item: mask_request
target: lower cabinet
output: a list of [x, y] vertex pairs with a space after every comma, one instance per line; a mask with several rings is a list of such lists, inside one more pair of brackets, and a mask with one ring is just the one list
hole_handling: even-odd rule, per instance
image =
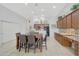
[[63, 45], [63, 46], [72, 47], [72, 41], [70, 41], [71, 39], [63, 36], [63, 42], [64, 40]]
[[58, 42], [59, 43], [63, 46], [66, 47], [72, 47], [72, 44], [74, 44], [74, 52], [76, 53], [73, 53], [77, 56], [79, 56], [79, 42], [78, 41], [74, 41], [74, 40], [67, 37], [63, 37], [65, 36], [58, 33], [54, 33], [55, 38]]
[[55, 39], [63, 46], [68, 47], [72, 47], [72, 43], [69, 38], [65, 37], [64, 36], [57, 33], [55, 33]]
[[75, 55], [79, 56], [79, 42], [75, 41], [74, 44], [75, 42], [74, 48], [75, 46]]

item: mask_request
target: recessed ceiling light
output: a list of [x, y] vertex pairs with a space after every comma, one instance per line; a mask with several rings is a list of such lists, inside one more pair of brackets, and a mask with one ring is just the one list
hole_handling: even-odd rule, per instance
[[53, 8], [56, 8], [56, 6], [53, 6]]
[[32, 14], [34, 14], [34, 11], [32, 11]]
[[25, 3], [26, 7], [28, 4], [29, 3]]
[[35, 2], [35, 6], [38, 6], [37, 2], [36, 4]]
[[46, 10], [42, 9], [41, 9], [42, 12]]

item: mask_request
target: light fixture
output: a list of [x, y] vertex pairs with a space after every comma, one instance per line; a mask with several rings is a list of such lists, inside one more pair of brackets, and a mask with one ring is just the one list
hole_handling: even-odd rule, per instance
[[46, 10], [42, 9], [41, 9], [42, 12]]
[[53, 8], [56, 8], [56, 6], [53, 6]]
[[35, 6], [38, 6], [37, 2], [36, 4], [35, 2]]
[[32, 11], [32, 14], [34, 14], [34, 11]]
[[25, 3], [25, 6], [29, 5], [27, 4], [29, 3]]

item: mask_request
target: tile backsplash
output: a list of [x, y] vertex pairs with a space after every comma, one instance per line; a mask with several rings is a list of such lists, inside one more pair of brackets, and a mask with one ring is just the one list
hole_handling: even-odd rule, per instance
[[67, 35], [74, 35], [79, 34], [79, 29], [59, 29], [60, 34], [61, 33], [65, 33]]

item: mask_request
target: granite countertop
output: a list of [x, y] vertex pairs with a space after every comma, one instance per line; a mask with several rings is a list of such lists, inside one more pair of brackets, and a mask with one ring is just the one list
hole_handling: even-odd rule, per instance
[[75, 36], [71, 35], [73, 36], [65, 36], [75, 41], [78, 41], [79, 43], [79, 36]]
[[66, 33], [55, 32], [58, 33], [64, 36], [65, 37], [66, 37], [79, 42], [79, 35], [75, 34], [71, 35]]

